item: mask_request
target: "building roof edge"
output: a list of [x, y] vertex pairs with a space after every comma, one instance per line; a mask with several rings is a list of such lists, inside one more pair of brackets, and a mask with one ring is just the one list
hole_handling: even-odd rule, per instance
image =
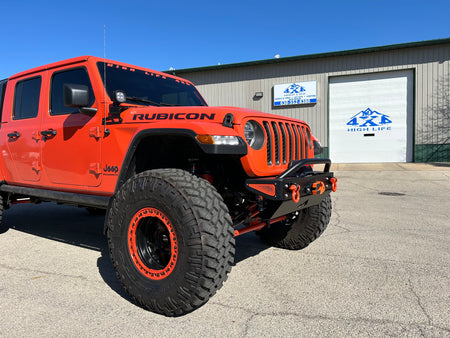
[[354, 49], [330, 52], [310, 54], [286, 57], [260, 60], [243, 62], [218, 65], [189, 68], [163, 71], [166, 73], [177, 75], [184, 73], [188, 73], [205, 71], [218, 70], [251, 66], [269, 64], [303, 60], [308, 59], [322, 58], [349, 55], [361, 54], [384, 51], [428, 46], [446, 44], [450, 44], [450, 38], [444, 38], [442, 39], [438, 39], [404, 43], [379, 46]]

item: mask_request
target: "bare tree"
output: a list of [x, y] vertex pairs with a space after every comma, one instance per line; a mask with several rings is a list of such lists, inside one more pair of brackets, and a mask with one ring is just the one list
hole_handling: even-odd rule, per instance
[[422, 133], [424, 138], [425, 144], [432, 145], [432, 151], [425, 156], [425, 162], [434, 161], [449, 161], [450, 143], [450, 86], [449, 77], [443, 77], [438, 80], [433, 92], [432, 100], [432, 104], [427, 106], [425, 110], [428, 116], [427, 120], [423, 125]]

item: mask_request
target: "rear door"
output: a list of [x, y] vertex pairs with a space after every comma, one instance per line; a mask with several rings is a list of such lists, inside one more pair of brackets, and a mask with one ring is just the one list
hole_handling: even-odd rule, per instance
[[65, 84], [83, 85], [89, 87], [90, 107], [96, 107], [97, 105], [87, 68], [70, 66], [65, 69], [56, 71], [51, 75], [50, 82], [49, 111], [42, 116], [41, 132], [42, 136], [42, 161], [43, 169], [51, 183], [77, 187], [78, 186], [99, 186], [101, 181], [101, 170], [100, 166], [101, 156], [101, 113], [80, 113], [78, 108], [65, 107], [63, 89]]
[[3, 154], [6, 166], [10, 175], [10, 180], [14, 182], [31, 182], [35, 183], [39, 181], [41, 177], [41, 172], [39, 134], [40, 121], [39, 112], [45, 105], [42, 93], [45, 89], [45, 71], [18, 81], [12, 81], [14, 88], [14, 98], [12, 103], [5, 104], [4, 114], [9, 116], [3, 116], [1, 121], [5, 120], [9, 122], [2, 124], [1, 132], [2, 142], [8, 150], [9, 154]]

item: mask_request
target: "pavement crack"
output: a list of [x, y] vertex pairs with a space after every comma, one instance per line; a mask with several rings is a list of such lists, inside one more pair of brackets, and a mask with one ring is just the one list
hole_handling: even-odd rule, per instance
[[338, 225], [335, 224], [334, 226], [343, 230], [345, 231], [343, 232], [351, 232], [351, 230], [342, 226]]
[[[413, 326], [419, 329], [420, 333], [425, 333], [422, 331], [424, 323], [407, 323], [400, 321], [381, 319], [359, 317], [331, 316], [326, 316], [318, 314], [314, 315], [303, 314], [303, 313], [276, 311], [271, 312], [255, 311], [249, 308], [239, 306], [235, 306], [212, 301], [208, 303], [215, 305], [231, 310], [234, 310], [238, 309], [249, 314], [249, 316], [245, 323], [243, 334], [240, 336], [244, 337], [249, 335], [250, 327], [251, 322], [258, 316], [283, 317], [296, 317], [309, 320], [325, 320], [342, 322], [343, 321], [371, 324], [379, 324], [383, 325], [390, 324], [398, 325], [404, 327]], [[417, 297], [419, 305], [422, 309], [428, 319], [427, 325], [434, 328], [445, 331], [450, 333], [450, 328], [432, 324], [431, 318], [426, 311], [420, 301], [420, 299], [416, 293], [412, 291], [414, 295]], [[410, 282], [409, 283], [411, 290], [413, 290]]]
[[333, 212], [332, 213], [333, 217], [333, 221], [332, 226], [342, 229], [345, 232], [351, 232], [351, 230], [341, 225], [341, 217], [340, 212], [336, 205], [337, 205], [338, 199], [339, 201], [338, 197], [334, 197], [336, 198], [332, 199], [332, 208]]
[[245, 323], [244, 330], [242, 337], [247, 337], [248, 335], [251, 321], [259, 314], [257, 313], [253, 313], [246, 321]]
[[415, 297], [417, 301], [417, 303], [426, 317], [428, 322], [428, 325], [432, 326], [432, 319], [431, 317], [426, 310], [423, 304], [422, 303], [421, 299], [417, 292], [415, 290], [413, 286], [413, 284], [410, 278], [408, 278], [408, 286], [411, 292]]
[[28, 272], [35, 274], [47, 275], [54, 276], [62, 277], [71, 278], [82, 280], [88, 280], [88, 278], [84, 276], [70, 275], [59, 273], [40, 270], [25, 268], [20, 268], [4, 264], [0, 264], [0, 268], [3, 268], [7, 270], [17, 271]]

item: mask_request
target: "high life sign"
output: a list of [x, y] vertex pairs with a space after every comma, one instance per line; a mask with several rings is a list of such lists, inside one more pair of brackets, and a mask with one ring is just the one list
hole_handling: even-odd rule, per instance
[[316, 81], [310, 81], [306, 82], [300, 82], [284, 84], [274, 85], [274, 97], [273, 106], [293, 105], [317, 103], [317, 89]]

